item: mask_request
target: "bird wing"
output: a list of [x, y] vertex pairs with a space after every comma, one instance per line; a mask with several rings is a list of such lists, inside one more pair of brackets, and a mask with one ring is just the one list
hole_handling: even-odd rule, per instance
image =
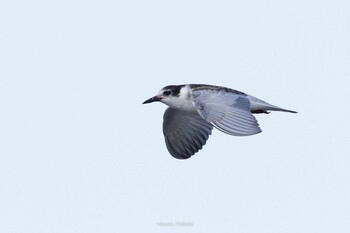
[[233, 92], [226, 92], [213, 89], [209, 90], [200, 89], [192, 91], [192, 102], [201, 117], [212, 124], [218, 129], [228, 134], [238, 136], [246, 136], [256, 134], [262, 132], [256, 119], [252, 114], [250, 110], [250, 101], [246, 95]]
[[191, 112], [183, 111], [175, 110], [177, 109], [168, 108], [164, 114], [163, 131], [167, 148], [170, 154], [174, 157], [178, 159], [186, 159], [190, 157], [201, 149], [205, 145], [206, 141], [211, 133], [213, 126], [202, 118], [196, 111]]

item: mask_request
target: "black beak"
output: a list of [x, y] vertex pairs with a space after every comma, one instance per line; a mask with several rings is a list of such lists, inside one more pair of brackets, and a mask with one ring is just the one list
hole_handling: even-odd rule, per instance
[[143, 102], [142, 104], [146, 104], [151, 103], [156, 101], [160, 101], [162, 99], [160, 97], [156, 96], [153, 97]]

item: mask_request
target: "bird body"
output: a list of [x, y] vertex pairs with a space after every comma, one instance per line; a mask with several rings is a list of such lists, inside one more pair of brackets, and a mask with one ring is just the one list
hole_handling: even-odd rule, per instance
[[293, 113], [297, 112], [275, 106], [268, 103], [255, 97], [236, 90], [225, 87], [201, 84], [187, 84], [185, 85], [172, 85], [162, 88], [157, 95], [143, 102], [143, 104], [159, 101], [170, 107], [164, 112], [163, 132], [168, 150], [173, 157], [180, 159], [187, 159], [200, 150], [206, 142], [214, 127], [225, 133], [236, 136], [248, 136], [262, 132], [253, 113], [270, 113], [267, 111], [280, 111]]

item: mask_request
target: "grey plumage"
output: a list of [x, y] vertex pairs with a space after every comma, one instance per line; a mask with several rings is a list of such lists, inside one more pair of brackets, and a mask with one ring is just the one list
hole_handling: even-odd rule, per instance
[[208, 138], [212, 131], [213, 127], [211, 124], [206, 121], [195, 112], [180, 111], [169, 107], [164, 114], [163, 129], [166, 145], [171, 155], [179, 159], [187, 159], [192, 155], [200, 150], [205, 145]]
[[166, 145], [170, 154], [177, 159], [187, 159], [200, 150], [205, 144], [214, 127], [227, 134], [238, 136], [247, 136], [256, 134], [261, 132], [259, 125], [252, 113], [269, 113], [269, 111], [280, 111], [293, 113], [297, 112], [278, 107], [270, 104], [255, 97], [236, 90], [224, 87], [200, 84], [188, 84], [186, 85], [173, 85], [162, 88], [157, 95], [145, 101], [144, 104], [159, 101], [169, 106], [164, 114], [163, 129]]

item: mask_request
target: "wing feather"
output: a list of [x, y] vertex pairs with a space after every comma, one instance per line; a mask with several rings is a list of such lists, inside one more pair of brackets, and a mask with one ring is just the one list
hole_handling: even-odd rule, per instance
[[199, 89], [197, 90], [193, 90], [192, 97], [193, 104], [201, 117], [212, 124], [213, 126], [227, 134], [238, 136], [246, 136], [256, 134], [262, 132], [256, 119], [252, 114], [250, 110], [250, 101], [246, 95], [234, 92], [227, 92], [216, 89], [206, 90], [208, 89]]
[[178, 159], [185, 159], [189, 158], [194, 154], [200, 150], [205, 145], [208, 138], [211, 133], [213, 126], [208, 122], [203, 119], [196, 111], [190, 112], [175, 110], [177, 109], [168, 108], [164, 114], [163, 131], [167, 148], [170, 154], [174, 157]]

